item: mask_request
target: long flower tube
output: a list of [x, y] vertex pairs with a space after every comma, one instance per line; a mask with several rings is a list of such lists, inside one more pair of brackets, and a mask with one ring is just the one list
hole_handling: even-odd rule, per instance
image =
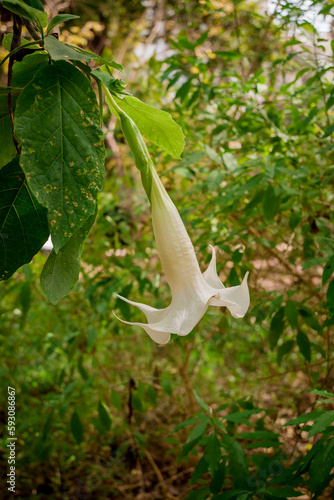
[[117, 295], [123, 300], [137, 307], [146, 315], [147, 323], [128, 322], [119, 318], [123, 323], [142, 327], [153, 340], [160, 344], [166, 344], [170, 339], [171, 333], [183, 336], [189, 334], [205, 313], [208, 306], [227, 307], [234, 318], [241, 318], [246, 314], [250, 301], [246, 274], [241, 284], [233, 287], [225, 288], [218, 276], [216, 270], [216, 255], [213, 246], [211, 261], [206, 271], [202, 273], [199, 267], [194, 248], [179, 214], [163, 185], [155, 169], [141, 135], [136, 125], [117, 104], [108, 91], [107, 95], [109, 102], [119, 115], [123, 132], [135, 157], [136, 165], [141, 172], [142, 182], [151, 204], [153, 228], [157, 247], [163, 271], [172, 293], [172, 299], [170, 305], [164, 309], [157, 309], [142, 303], [134, 302], [124, 297]]

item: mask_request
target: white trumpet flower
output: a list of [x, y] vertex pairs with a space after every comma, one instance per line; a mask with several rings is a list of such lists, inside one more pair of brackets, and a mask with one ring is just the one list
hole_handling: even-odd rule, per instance
[[119, 295], [117, 296], [126, 302], [139, 308], [146, 316], [148, 323], [128, 322], [119, 318], [124, 323], [142, 327], [155, 343], [166, 344], [170, 339], [171, 333], [183, 336], [188, 335], [206, 312], [208, 306], [227, 307], [235, 318], [241, 318], [246, 314], [250, 301], [246, 274], [241, 285], [227, 288], [221, 283], [216, 271], [216, 254], [212, 246], [212, 259], [206, 271], [202, 273], [199, 267], [194, 248], [179, 214], [175, 206], [166, 191], [155, 169], [137, 126], [133, 121], [122, 109], [104, 83], [102, 82], [111, 111], [119, 115], [123, 132], [134, 155], [136, 164], [141, 173], [142, 182], [151, 204], [153, 229], [161, 264], [172, 293], [172, 301], [168, 307], [160, 310], [142, 303], [137, 303]]
[[235, 318], [243, 317], [247, 311], [250, 301], [247, 280], [248, 273], [246, 273], [241, 285], [227, 288], [221, 282], [216, 271], [216, 257], [215, 250], [212, 246], [212, 256], [210, 264], [203, 274], [200, 269], [193, 246], [178, 211], [167, 193], [156, 171], [152, 168], [152, 184], [151, 197], [153, 230], [163, 271], [170, 286], [172, 294], [171, 304], [165, 309], [156, 309], [150, 306], [132, 301], [122, 296], [117, 296], [132, 305], [137, 306], [146, 316], [148, 323], [130, 322], [120, 320], [125, 323], [142, 327], [153, 340], [160, 344], [166, 344], [170, 339], [171, 333], [183, 336], [189, 334], [205, 313], [209, 305], [221, 307], [226, 306]]

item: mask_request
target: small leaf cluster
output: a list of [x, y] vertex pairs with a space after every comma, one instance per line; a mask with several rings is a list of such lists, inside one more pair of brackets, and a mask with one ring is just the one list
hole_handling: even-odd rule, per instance
[[[288, 458], [282, 447], [283, 443], [280, 434], [266, 427], [270, 411], [260, 408], [255, 408], [252, 401], [246, 398], [230, 403], [223, 404], [213, 409], [194, 391], [195, 397], [201, 408], [196, 414], [175, 427], [174, 434], [190, 426], [194, 426], [178, 454], [178, 460], [189, 459], [190, 455], [201, 455], [189, 483], [196, 488], [186, 497], [187, 500], [196, 499], [211, 500], [236, 499], [250, 500], [254, 498], [260, 498], [264, 500], [276, 500], [289, 497], [296, 498], [304, 493], [299, 489], [309, 483], [313, 497], [317, 498], [329, 484], [333, 477], [332, 471], [334, 455], [334, 411], [319, 410], [303, 414], [287, 422], [285, 426], [313, 423], [302, 427], [302, 431], [308, 431], [308, 440], [317, 435], [316, 444], [305, 445], [309, 450], [306, 455], [297, 460], [289, 468], [284, 466]], [[324, 390], [311, 390], [312, 394], [326, 398], [318, 400], [319, 404], [334, 404], [334, 395]], [[168, 439], [175, 444], [179, 441], [173, 438]], [[249, 426], [249, 431], [239, 430]], [[250, 455], [248, 450], [258, 450]]]

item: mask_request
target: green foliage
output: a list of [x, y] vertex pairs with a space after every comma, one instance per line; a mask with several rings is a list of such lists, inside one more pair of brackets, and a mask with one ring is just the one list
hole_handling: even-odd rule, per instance
[[49, 234], [45, 208], [39, 203], [27, 185], [24, 174], [20, 167], [18, 158], [16, 158], [0, 170], [1, 199], [0, 216], [0, 231], [1, 251], [2, 257], [0, 267], [0, 275], [2, 279], [8, 279], [16, 271], [17, 267], [29, 262], [35, 253], [40, 249], [47, 239]]
[[[43, 487], [51, 487], [53, 497], [135, 498], [148, 494], [164, 499], [172, 495], [195, 500], [296, 498], [304, 494], [315, 499], [332, 495], [334, 439], [333, 388], [334, 261], [333, 228], [333, 45], [323, 41], [312, 25], [303, 21], [303, 3], [279, 5], [271, 17], [249, 2], [167, 2], [162, 19], [172, 53], [135, 61], [137, 49], [143, 47], [156, 12], [136, 1], [76, 3], [63, 18], [56, 16], [47, 27], [37, 1], [25, 2], [24, 14], [34, 25], [42, 39], [31, 41], [26, 30], [20, 46], [12, 51], [13, 77], [0, 88], [0, 131], [1, 237], [0, 258], [1, 267], [0, 308], [2, 359], [0, 372], [3, 388], [10, 384], [17, 388], [17, 434], [21, 440], [17, 461], [23, 497], [44, 496]], [[216, 246], [219, 275], [226, 285], [238, 284], [246, 271], [250, 269], [251, 309], [243, 321], [232, 319], [220, 310], [209, 309], [202, 323], [188, 337], [175, 337], [169, 346], [157, 347], [140, 331], [118, 323], [111, 310], [131, 320], [142, 321], [142, 316], [116, 297], [116, 293], [163, 308], [170, 292], [162, 278], [149, 223], [149, 206], [119, 124], [110, 117], [118, 112], [95, 97], [96, 85], [104, 83], [148, 141], [150, 154], [194, 241], [202, 271], [209, 261], [208, 242]], [[61, 116], [61, 105], [66, 107], [57, 146], [63, 177], [52, 171], [52, 144], [42, 144], [54, 130], [50, 117]], [[100, 22], [105, 30], [80, 48], [72, 26], [84, 34], [85, 23]], [[57, 212], [55, 228], [50, 210], [62, 210], [63, 186], [72, 190], [72, 206], [67, 213], [68, 227]], [[126, 37], [123, 80], [105, 70], [122, 68], [111, 60], [123, 46]], [[17, 138], [23, 141], [20, 157], [14, 144], [8, 97], [10, 92]], [[56, 115], [34, 115], [33, 106], [43, 106], [37, 96], [42, 95]], [[56, 247], [47, 259], [38, 251], [51, 232]], [[105, 182], [101, 192], [103, 165], [102, 124], [107, 147]], [[68, 20], [60, 40], [49, 35], [54, 26]], [[3, 39], [2, 56], [11, 51], [13, 37], [9, 32]], [[332, 19], [331, 4], [315, 2]], [[6, 6], [15, 13], [24, 2], [7, 2]], [[53, 189], [46, 195], [42, 180], [41, 173]], [[57, 86], [54, 100], [47, 91], [50, 84]], [[185, 151], [179, 160], [184, 140], [179, 124], [186, 137]], [[90, 51], [105, 44], [98, 56]], [[80, 156], [92, 158], [88, 168]], [[6, 452], [6, 436], [0, 446]], [[19, 123], [28, 116], [27, 125]]]
[[[305, 456], [286, 469], [283, 465], [285, 457], [281, 449], [282, 443], [279, 439], [280, 435], [263, 427], [263, 418], [247, 420], [243, 414], [252, 415], [264, 410], [254, 408], [252, 401], [243, 399], [214, 410], [202, 400], [201, 409], [190, 419], [175, 428], [174, 433], [193, 424], [195, 419], [197, 424], [190, 433], [186, 442], [179, 453], [179, 457], [184, 458], [195, 452], [195, 446], [199, 450], [201, 457], [191, 477], [191, 484], [203, 484], [207, 486], [189, 494], [187, 499], [196, 497], [196, 491], [205, 498], [211, 498], [210, 493], [214, 499], [239, 498], [241, 494], [244, 499], [262, 498], [266, 500], [277, 498], [297, 497], [303, 494], [294, 488], [305, 485], [305, 475], [309, 476], [312, 494], [319, 495], [331, 480], [330, 472], [333, 465], [333, 456], [334, 412], [324, 410], [302, 415], [284, 425], [304, 424], [310, 421], [314, 421], [311, 427], [307, 426], [302, 429], [309, 431], [308, 440], [320, 432], [322, 435]], [[252, 432], [237, 432], [237, 423], [255, 427]], [[316, 390], [310, 392], [332, 398], [328, 401], [333, 404], [334, 394]], [[251, 449], [257, 449], [262, 451], [251, 456], [246, 452]], [[229, 422], [235, 422], [233, 426], [225, 426]]]
[[[42, 205], [47, 207], [50, 228], [56, 254], [66, 244], [71, 237], [95, 211], [97, 192], [101, 188], [104, 172], [103, 165], [104, 147], [98, 127], [99, 114], [95, 96], [88, 81], [82, 73], [67, 62], [55, 62], [54, 64], [45, 66], [36, 73], [32, 82], [27, 85], [19, 97], [16, 109], [15, 130], [22, 147], [20, 162], [30, 188]], [[25, 134], [28, 129], [30, 134]]]
[[[50, 301], [54, 303], [69, 293], [77, 281], [79, 274], [82, 245], [96, 217], [97, 195], [102, 186], [105, 154], [101, 126], [101, 101], [99, 108], [90, 77], [97, 78], [99, 71], [92, 72], [87, 63], [94, 61], [121, 70], [121, 65], [105, 59], [93, 53], [60, 41], [48, 33], [59, 23], [75, 19], [76, 15], [58, 15], [50, 21], [44, 38], [44, 29], [47, 24], [47, 15], [40, 3], [8, 0], [4, 7], [32, 22], [43, 37], [34, 44], [22, 39], [15, 40], [15, 47], [12, 51], [14, 37], [7, 35], [5, 45], [11, 52], [3, 59], [2, 64], [10, 57], [12, 87], [4, 88], [0, 100], [0, 118], [3, 148], [0, 158], [3, 175], [8, 177], [9, 162], [18, 153], [18, 159], [12, 164], [21, 169], [17, 195], [23, 185], [22, 196], [29, 197], [36, 206], [35, 223], [36, 234], [25, 238], [33, 226], [27, 221], [33, 209], [25, 210], [24, 217], [20, 205], [16, 213], [17, 199], [5, 200], [3, 216], [3, 234], [0, 258], [2, 264], [1, 279], [7, 279], [23, 264], [29, 261], [45, 242], [45, 221], [40, 222], [39, 214], [45, 216], [47, 208], [48, 226], [52, 238], [53, 250], [41, 274], [42, 289]], [[156, 110], [143, 104], [137, 99], [129, 97], [129, 102], [119, 100], [121, 105], [129, 108], [148, 138], [178, 157], [182, 151], [184, 143], [181, 129], [166, 112]], [[15, 59], [16, 52], [27, 45], [40, 52]], [[24, 252], [17, 250], [18, 237], [25, 237]], [[124, 84], [116, 86], [113, 91], [117, 100], [117, 92], [124, 93]], [[8, 197], [13, 187], [5, 182], [4, 187]], [[109, 75], [109, 79], [118, 80]]]

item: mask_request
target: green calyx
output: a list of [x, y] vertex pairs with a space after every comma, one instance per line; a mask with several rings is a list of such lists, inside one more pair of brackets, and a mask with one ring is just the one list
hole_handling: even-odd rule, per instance
[[149, 199], [151, 202], [152, 176], [152, 170], [154, 167], [145, 143], [139, 130], [135, 123], [118, 105], [113, 98], [111, 93], [102, 81], [102, 85], [106, 94], [107, 102], [112, 112], [116, 111], [120, 118], [122, 130], [135, 159], [136, 166], [141, 173], [142, 184]]

